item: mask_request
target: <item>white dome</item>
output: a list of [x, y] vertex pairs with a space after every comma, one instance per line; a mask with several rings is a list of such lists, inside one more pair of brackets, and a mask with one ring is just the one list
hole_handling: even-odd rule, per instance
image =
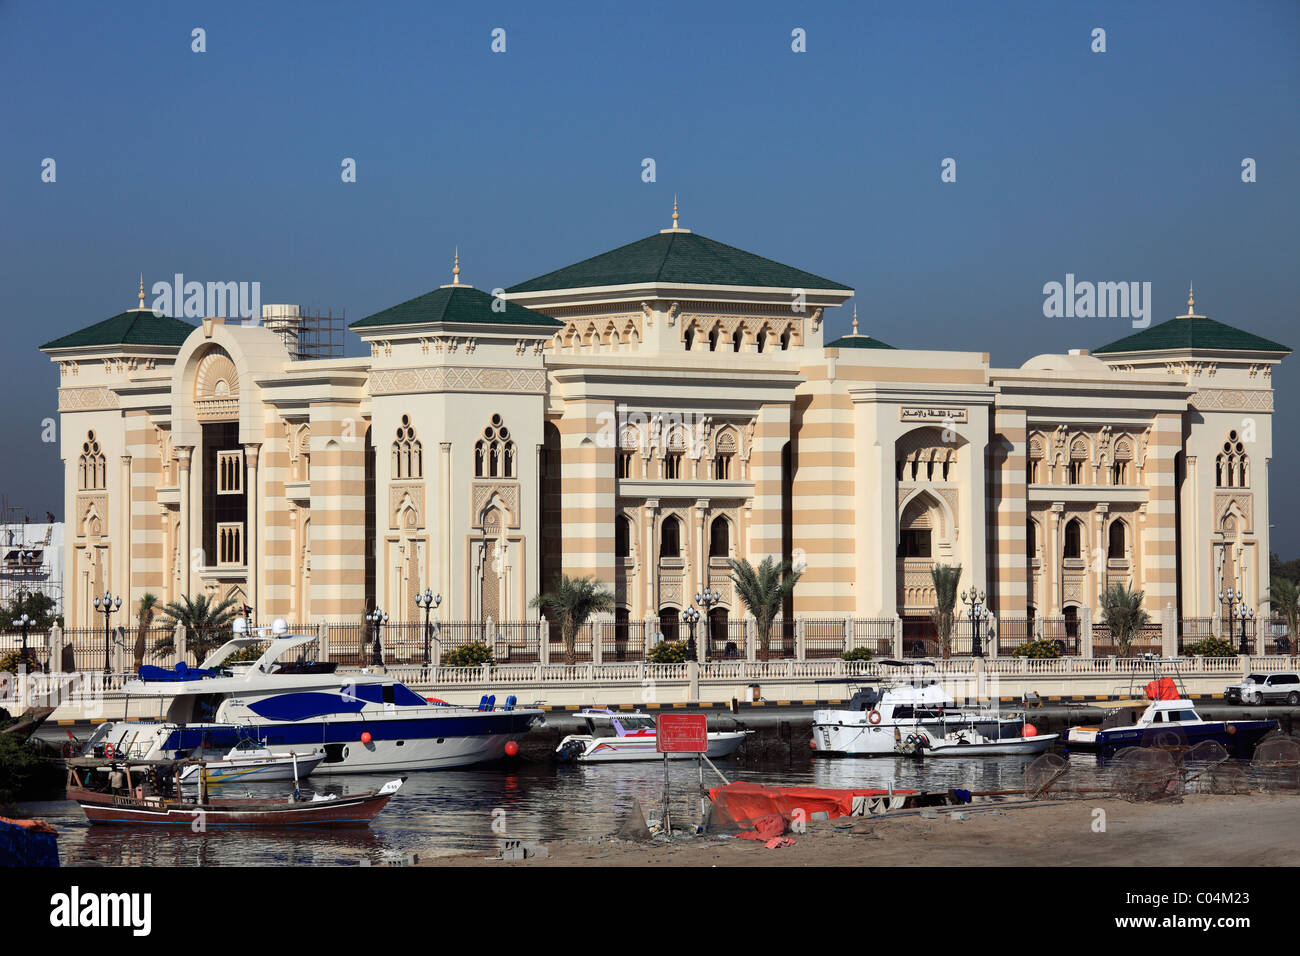
[[1110, 367], [1100, 360], [1088, 354], [1079, 353], [1063, 354], [1046, 353], [1031, 358], [1020, 367], [1025, 370], [1038, 371], [1069, 372], [1088, 374], [1096, 374], [1110, 372]]

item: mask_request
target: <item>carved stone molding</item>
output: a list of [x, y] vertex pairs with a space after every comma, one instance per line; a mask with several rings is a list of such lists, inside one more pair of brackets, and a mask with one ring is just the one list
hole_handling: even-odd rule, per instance
[[481, 527], [482, 512], [494, 495], [499, 496], [509, 515], [509, 527], [519, 529], [521, 520], [520, 511], [520, 490], [517, 482], [509, 481], [475, 481], [471, 485], [472, 504], [471, 520], [473, 527]]
[[58, 394], [59, 412], [116, 408], [120, 406], [116, 392], [108, 387], [98, 386], [96, 387], [68, 388], [60, 388]]
[[1273, 394], [1270, 390], [1215, 389], [1197, 391], [1189, 400], [1192, 407], [1202, 411], [1222, 410], [1231, 411], [1250, 411], [1270, 413], [1274, 411]]
[[370, 395], [384, 395], [429, 392], [544, 393], [546, 388], [546, 372], [542, 369], [521, 369], [466, 367], [430, 367], [373, 370], [369, 382]]
[[423, 483], [402, 483], [389, 485], [389, 530], [412, 531], [425, 527], [425, 489]]
[[94, 493], [90, 494], [78, 494], [76, 498], [76, 511], [73, 517], [76, 538], [87, 538], [87, 530], [84, 523], [87, 512], [93, 508], [99, 520], [99, 536], [106, 536], [109, 518], [108, 507], [108, 496], [104, 493]]
[[1222, 492], [1216, 492], [1214, 498], [1214, 508], [1213, 517], [1215, 530], [1221, 530], [1221, 524], [1227, 511], [1234, 502], [1241, 514], [1241, 522], [1236, 530], [1241, 533], [1250, 534], [1254, 533], [1253, 522], [1253, 498], [1251, 492], [1239, 491], [1226, 493]]

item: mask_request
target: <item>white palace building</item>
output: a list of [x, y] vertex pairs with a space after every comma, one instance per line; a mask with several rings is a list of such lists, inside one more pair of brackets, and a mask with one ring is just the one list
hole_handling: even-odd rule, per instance
[[209, 317], [196, 326], [139, 307], [42, 345], [58, 368], [66, 525], [65, 607], [68, 627], [95, 627], [92, 598], [108, 590], [133, 604], [147, 591], [165, 601], [205, 593], [253, 604], [261, 620], [356, 621], [378, 604], [396, 620], [420, 620], [414, 597], [428, 588], [442, 595], [442, 620], [536, 621], [528, 602], [559, 573], [596, 576], [616, 593], [617, 617], [673, 633], [696, 591], [720, 592], [712, 620], [744, 618], [731, 589], [727, 558], [784, 557], [805, 570], [786, 615], [795, 619], [902, 619], [905, 633], [929, 628], [933, 563], [961, 564], [963, 585], [986, 590], [988, 608], [1002, 620], [1092, 617], [1104, 586], [1118, 581], [1143, 590], [1152, 617], [1221, 618], [1220, 590], [1235, 586], [1259, 612], [1268, 585], [1272, 370], [1290, 349], [1194, 312], [1196, 308], [1099, 348], [1035, 356], [1016, 369], [992, 367], [988, 353], [894, 347], [857, 330], [827, 342], [828, 317], [854, 295], [850, 287], [678, 228], [674, 227], [511, 287], [499, 298], [454, 281], [351, 324], [370, 357], [293, 360], [282, 336], [262, 325]]

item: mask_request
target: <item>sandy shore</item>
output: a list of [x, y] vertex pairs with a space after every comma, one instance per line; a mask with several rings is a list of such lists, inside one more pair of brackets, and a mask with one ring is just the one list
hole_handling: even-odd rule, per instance
[[[758, 842], [709, 836], [678, 839], [672, 845], [608, 840], [547, 843], [549, 858], [509, 862], [486, 858], [487, 853], [422, 858], [419, 865], [442, 866], [844, 866], [873, 865], [1062, 866], [1223, 866], [1294, 865], [1294, 847], [1300, 844], [1300, 796], [1254, 794], [1229, 796], [1189, 795], [1182, 804], [1134, 804], [1115, 799], [1075, 800], [1007, 810], [1003, 813], [973, 812], [965, 823], [950, 817], [848, 818], [810, 825], [807, 834], [793, 834], [795, 846], [769, 850]], [[1095, 832], [1096, 810], [1104, 811], [1105, 831]]]

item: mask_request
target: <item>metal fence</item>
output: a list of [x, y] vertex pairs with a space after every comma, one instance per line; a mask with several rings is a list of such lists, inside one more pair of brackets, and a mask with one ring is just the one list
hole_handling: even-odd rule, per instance
[[1027, 617], [1007, 617], [998, 619], [997, 640], [997, 647], [999, 654], [1006, 655], [1012, 653], [1018, 646], [1034, 641], [1034, 621]]
[[[1163, 653], [1163, 629], [1160, 623], [1149, 623], [1134, 635], [1130, 648], [1130, 655], [1154, 654], [1159, 655]], [[1110, 627], [1103, 623], [1094, 623], [1092, 629], [1093, 657], [1119, 656], [1122, 652], [1113, 639]]]
[[874, 657], [891, 657], [894, 651], [894, 632], [895, 622], [891, 617], [880, 619], [854, 619], [851, 623], [851, 647], [865, 647], [871, 650]]
[[807, 659], [839, 658], [846, 649], [846, 621], [843, 617], [836, 619], [802, 619], [804, 641], [804, 652]]
[[746, 655], [746, 622], [727, 619], [727, 621], [714, 621], [710, 623], [706, 653], [708, 660], [729, 660], [744, 659]]
[[645, 641], [645, 621], [629, 621], [606, 622], [601, 628], [601, 653], [603, 661], [616, 662], [625, 662], [638, 661], [644, 659]]
[[[1042, 618], [1042, 638], [1056, 644], [1062, 655], [1067, 656], [1077, 656], [1081, 655], [1080, 636], [1081, 623], [1077, 620], [1068, 619], [1063, 616], [1052, 616]], [[1096, 633], [1094, 629], [1094, 648], [1096, 644]]]

